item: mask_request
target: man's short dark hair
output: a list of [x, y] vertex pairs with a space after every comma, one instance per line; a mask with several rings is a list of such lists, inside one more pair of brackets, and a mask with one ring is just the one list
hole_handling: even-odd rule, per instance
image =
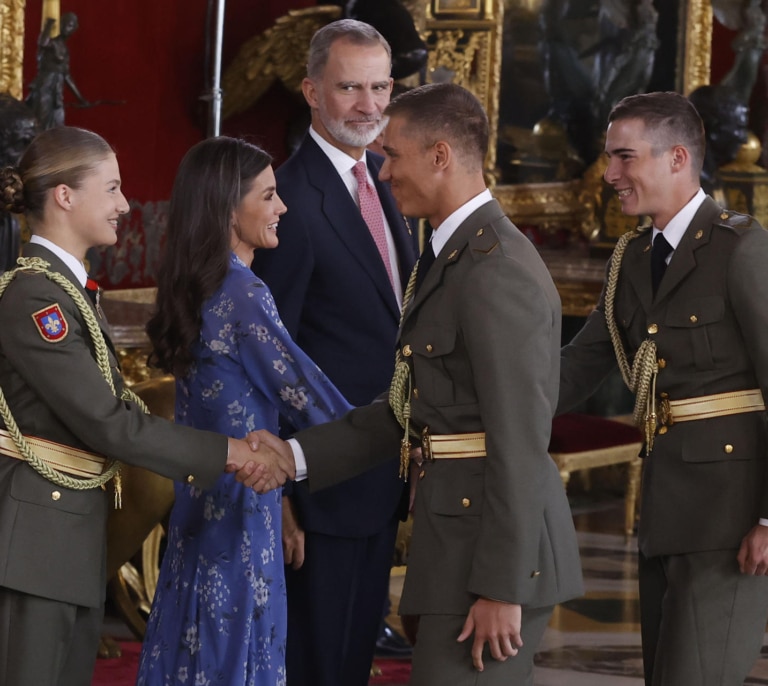
[[469, 91], [458, 85], [446, 83], [424, 85], [405, 92], [393, 99], [385, 111], [386, 116], [404, 118], [408, 133], [421, 137], [427, 147], [440, 140], [445, 140], [462, 158], [465, 164], [482, 168], [489, 144], [489, 126], [486, 113], [477, 98]]
[[686, 97], [674, 92], [652, 92], [645, 94], [633, 95], [625, 98], [615, 105], [608, 117], [609, 124], [615, 121], [629, 119], [638, 119], [643, 121], [651, 143], [654, 155], [659, 155], [676, 145], [683, 145], [690, 153], [694, 176], [699, 176], [703, 164], [705, 149], [705, 138], [703, 122], [696, 109]]

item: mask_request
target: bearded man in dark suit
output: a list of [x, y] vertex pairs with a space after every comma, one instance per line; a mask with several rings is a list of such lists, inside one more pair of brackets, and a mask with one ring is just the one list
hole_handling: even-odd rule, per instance
[[[416, 243], [386, 185], [377, 179], [383, 158], [366, 150], [385, 126], [384, 112], [392, 87], [390, 46], [372, 26], [353, 20], [340, 20], [318, 30], [311, 43], [303, 94], [311, 109], [311, 126], [297, 152], [275, 172], [279, 191], [289, 210], [280, 221], [280, 246], [256, 255], [252, 268], [271, 288], [281, 316], [290, 333], [353, 405], [366, 405], [389, 386], [394, 363], [394, 346], [405, 284], [416, 259]], [[310, 494], [306, 484], [296, 484], [290, 499], [284, 499], [284, 547], [292, 569], [286, 569], [289, 619], [287, 669], [292, 684], [310, 686], [363, 686], [367, 684], [386, 599], [398, 523], [405, 510], [403, 483], [397, 478], [397, 448], [381, 451], [389, 464], [322, 493]]]

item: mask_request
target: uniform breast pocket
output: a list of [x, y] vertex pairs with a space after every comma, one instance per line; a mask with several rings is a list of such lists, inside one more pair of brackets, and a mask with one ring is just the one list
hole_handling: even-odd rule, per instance
[[59, 486], [49, 481], [27, 466], [22, 465], [13, 472], [10, 494], [13, 499], [23, 503], [35, 505], [62, 512], [86, 515], [92, 512], [99, 496], [103, 495], [99, 489], [91, 489], [78, 491]]
[[419, 398], [435, 407], [452, 405], [456, 403], [454, 381], [450, 371], [450, 357], [455, 349], [457, 333], [456, 328], [445, 325], [421, 325], [413, 333], [402, 341], [404, 350], [406, 343], [412, 356], [414, 386], [418, 389]]
[[[721, 296], [714, 295], [688, 299], [678, 302], [671, 302], [665, 316], [664, 322], [667, 327], [690, 341], [691, 356], [697, 369], [708, 370], [715, 368], [717, 326], [725, 317], [725, 302]], [[681, 343], [685, 345], [684, 339]]]

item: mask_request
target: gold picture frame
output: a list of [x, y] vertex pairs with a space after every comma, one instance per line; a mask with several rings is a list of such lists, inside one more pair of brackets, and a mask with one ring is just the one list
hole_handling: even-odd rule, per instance
[[[545, 233], [566, 229], [590, 237], [596, 233], [596, 213], [603, 178], [599, 169], [589, 169], [581, 179], [561, 182], [508, 184], [495, 184], [500, 85], [501, 81], [501, 49], [504, 21], [504, 0], [480, 0], [471, 4], [481, 10], [472, 17], [461, 17], [453, 8], [457, 3], [444, 0], [428, 0], [422, 33], [430, 50], [427, 81], [444, 79], [448, 73], [454, 82], [467, 87], [482, 101], [489, 116], [491, 143], [486, 165], [486, 175], [494, 190], [494, 194], [507, 212], [517, 223], [534, 225]], [[697, 87], [709, 83], [713, 15], [711, 0], [679, 0], [677, 72], [682, 91], [687, 94]]]
[[22, 99], [23, 91], [23, 71], [24, 31], [24, 15], [26, 0], [0, 0], [0, 92], [7, 93], [18, 100]]
[[482, 0], [433, 0], [433, 13], [434, 17], [449, 16], [477, 17], [482, 13]]

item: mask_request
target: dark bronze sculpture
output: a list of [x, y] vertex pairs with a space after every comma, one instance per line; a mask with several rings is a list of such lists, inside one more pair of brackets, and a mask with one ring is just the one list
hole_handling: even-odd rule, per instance
[[722, 181], [719, 174], [719, 168], [735, 159], [740, 148], [747, 140], [748, 107], [741, 99], [737, 92], [722, 84], [715, 86], [703, 86], [696, 89], [689, 95], [689, 99], [699, 112], [705, 126], [706, 150], [701, 176], [702, 187], [709, 195], [716, 195], [722, 191]]
[[81, 105], [86, 106], [90, 104], [81, 94], [70, 75], [69, 66], [69, 51], [66, 41], [78, 28], [78, 19], [74, 13], [68, 12], [62, 15], [60, 22], [60, 33], [53, 38], [51, 34], [56, 21], [52, 18], [47, 19], [38, 41], [37, 63], [38, 67], [37, 75], [30, 85], [30, 90], [26, 102], [35, 114], [42, 129], [46, 130], [64, 124], [64, 104], [63, 93], [65, 83], [77, 98]]
[[[38, 131], [38, 124], [32, 111], [23, 103], [7, 94], [0, 94], [0, 167], [15, 166], [21, 155]], [[20, 229], [18, 219], [6, 210], [4, 201], [0, 211], [0, 273], [13, 267], [20, 251]]]
[[748, 106], [755, 83], [762, 56], [768, 45], [765, 36], [766, 17], [761, 7], [761, 0], [713, 0], [713, 8], [717, 19], [727, 27], [739, 31], [731, 44], [735, 54], [734, 64], [721, 81], [720, 85], [730, 88], [741, 103]]
[[[567, 132], [569, 141], [587, 166], [596, 159], [607, 115], [615, 103], [627, 95], [643, 92], [649, 82], [659, 41], [656, 34], [658, 14], [651, 0], [603, 0], [597, 3], [592, 0], [545, 0], [541, 9], [540, 19], [541, 39], [539, 45], [543, 65], [544, 81], [551, 103], [547, 119], [560, 123]], [[585, 45], [592, 32], [584, 29], [588, 26], [596, 26], [597, 40]]]
[[719, 169], [736, 158], [740, 148], [746, 143], [749, 135], [748, 127], [749, 105], [763, 53], [768, 45], [765, 38], [766, 17], [761, 7], [761, 0], [713, 0], [713, 9], [716, 17], [723, 25], [738, 32], [731, 45], [735, 54], [733, 66], [717, 85], [699, 87], [690, 94], [689, 98], [701, 115], [705, 128], [707, 147], [702, 176], [702, 188], [712, 195], [722, 194], [722, 181]]

